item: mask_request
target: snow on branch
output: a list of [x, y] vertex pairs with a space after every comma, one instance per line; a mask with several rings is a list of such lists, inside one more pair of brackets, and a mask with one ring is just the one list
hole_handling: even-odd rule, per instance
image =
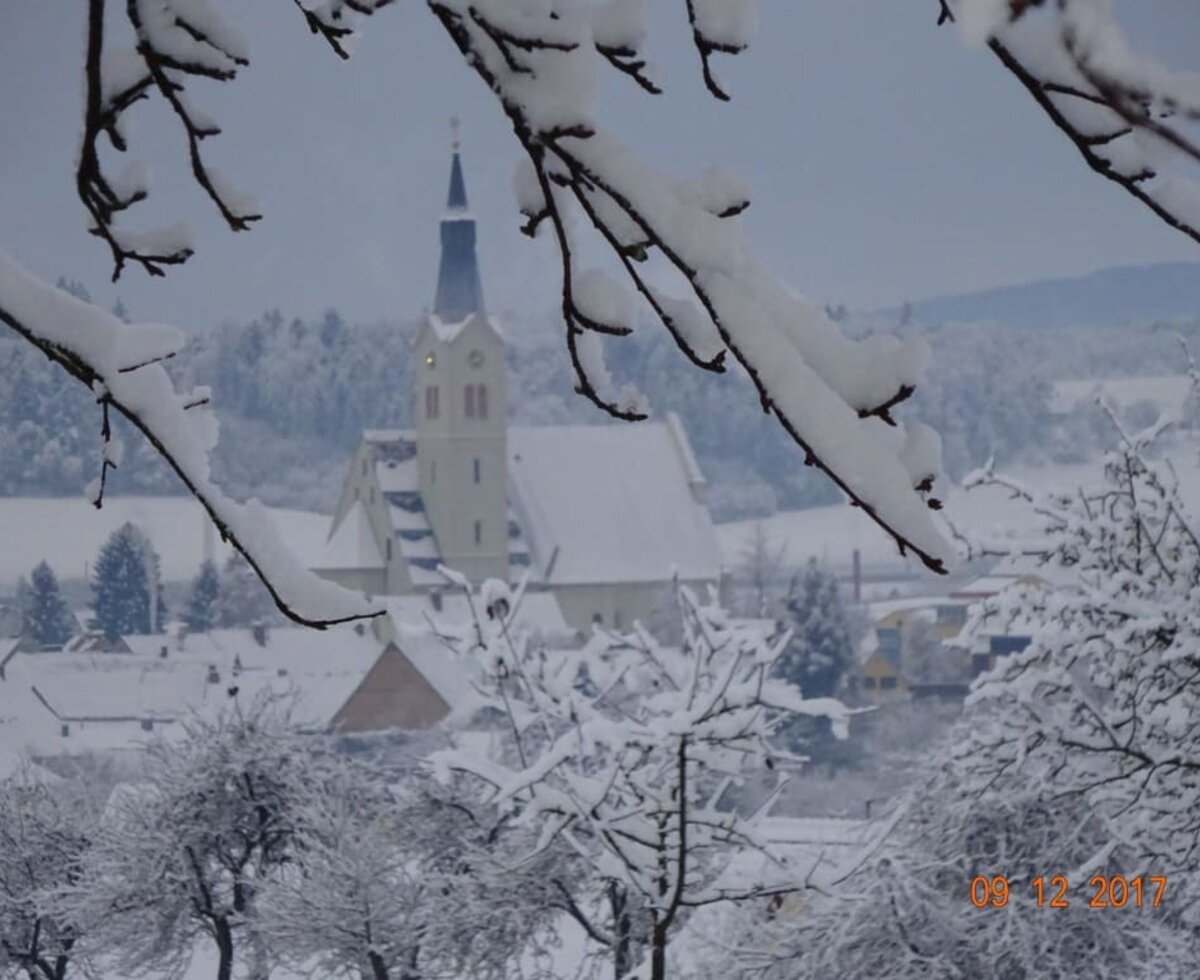
[[[683, 353], [703, 371], [723, 372], [730, 355], [754, 382], [764, 411], [774, 415], [804, 453], [805, 462], [820, 469], [893, 538], [902, 554], [911, 552], [933, 571], [944, 572], [952, 550], [929, 510], [940, 508], [940, 441], [925, 426], [897, 424], [891, 412], [914, 393], [929, 354], [920, 340], [875, 337], [859, 342], [845, 337], [822, 310], [792, 293], [754, 261], [745, 245], [737, 218], [750, 204], [749, 193], [737, 180], [713, 171], [694, 181], [675, 180], [651, 170], [597, 124], [593, 110], [598, 71], [607, 68], [632, 79], [648, 94], [660, 89], [646, 73], [644, 3], [634, 1], [513, 3], [508, 0], [426, 0], [462, 55], [496, 96], [529, 160], [516, 185], [528, 235], [550, 225], [561, 256], [562, 308], [577, 390], [615, 418], [633, 421], [647, 417], [644, 395], [612, 379], [605, 366], [603, 341], [633, 332], [640, 302], [655, 315]], [[126, 114], [138, 102], [156, 96], [165, 102], [185, 135], [192, 176], [231, 230], [245, 230], [261, 216], [204, 159], [204, 141], [218, 135], [221, 127], [194, 106], [188, 86], [195, 79], [231, 81], [248, 61], [246, 44], [207, 0], [127, 0], [125, 17], [135, 48], [124, 53], [105, 42], [106, 0], [88, 0], [85, 130], [76, 178], [78, 194], [112, 255], [115, 279], [130, 262], [157, 276], [192, 255], [191, 235], [183, 225], [150, 232], [127, 229], [117, 220], [149, 193], [144, 173], [136, 164], [111, 174], [99, 152], [102, 136], [118, 154], [127, 151]], [[715, 98], [729, 98], [711, 70], [713, 57], [744, 51], [755, 28], [757, 0], [685, 0], [686, 12], [706, 84]], [[358, 24], [390, 0], [293, 0], [311, 31], [346, 58]], [[577, 269], [578, 231], [599, 238], [633, 290], [628, 296], [601, 272]], [[658, 264], [683, 287], [682, 297], [663, 288], [646, 263]]]
[[182, 344], [182, 335], [175, 328], [148, 324], [126, 324], [106, 312], [39, 281], [0, 252], [0, 320], [95, 393], [102, 410], [104, 451], [93, 503], [102, 506], [104, 474], [119, 464], [120, 453], [111, 441], [110, 411], [123, 416], [151, 443], [204, 508], [223, 538], [242, 554], [265, 585], [279, 609], [295, 622], [319, 628], [380, 613], [361, 596], [321, 579], [304, 569], [277, 531], [266, 509], [256, 499], [242, 504], [227, 497], [210, 479], [210, 454], [217, 442], [217, 425], [204, 390], [180, 393], [161, 363], [173, 356]]
[[851, 710], [832, 698], [805, 699], [794, 685], [775, 676], [772, 669], [788, 638], [766, 639], [760, 624], [730, 619], [718, 606], [702, 604], [688, 588], [675, 585], [683, 638], [678, 647], [666, 647], [638, 626], [629, 636], [597, 630], [583, 649], [548, 652], [516, 628], [514, 618], [521, 598], [493, 579], [470, 604], [480, 614], [449, 638], [459, 656], [471, 656], [480, 668], [479, 708], [500, 721], [498, 731], [506, 735], [493, 752], [480, 752], [476, 742], [435, 753], [429, 763], [442, 778], [461, 773], [483, 786], [483, 803], [511, 810], [520, 822], [539, 830], [542, 842], [565, 840], [582, 856], [604, 888], [616, 885], [646, 908], [653, 977], [659, 977], [668, 940], [687, 910], [796, 891], [811, 886], [815, 868], [792, 867], [764, 833], [761, 820], [783, 785], [752, 813], [739, 812], [742, 786], [778, 767], [773, 735], [790, 713], [829, 718], [835, 736], [846, 738]]
[[[429, 0], [428, 4], [467, 61], [496, 96], [528, 158], [515, 181], [528, 235], [550, 226], [561, 256], [562, 310], [578, 391], [615, 418], [634, 421], [644, 417], [639, 400], [617, 395], [598, 354], [601, 336], [618, 337], [633, 332], [635, 307], [624, 299], [603, 305], [596, 301], [595, 276], [577, 269], [576, 218], [606, 245], [634, 289], [688, 358], [701, 369], [721, 373], [730, 354], [754, 381], [764, 410], [773, 414], [804, 452], [806, 462], [821, 469], [896, 542], [902, 553], [912, 551], [931, 569], [942, 573], [951, 551], [929, 511], [939, 508], [940, 441], [927, 427], [897, 425], [891, 410], [913, 394], [929, 355], [921, 341], [876, 336], [860, 342], [845, 337], [823, 311], [792, 293], [753, 260], [734, 218], [748, 207], [749, 196], [735, 180], [716, 173], [695, 184], [671, 179], [647, 167], [596, 122], [592, 106], [598, 56], [595, 20], [560, 3], [528, 8], [491, 0]], [[708, 80], [708, 57], [715, 52], [737, 53], [748, 39], [753, 3], [694, 3], [688, 5]], [[644, 263], [659, 259], [685, 286], [689, 298], [672, 297], [650, 284]]]
[[941, 0], [940, 23], [955, 21], [968, 41], [985, 44], [1026, 89], [1057, 128], [1068, 137], [1092, 170], [1118, 185], [1176, 230], [1200, 243], [1200, 77], [1173, 72], [1130, 48], [1110, 0], [1059, 0], [1053, 3], [1019, 0], [998, 3], [993, 0]]
[[[1170, 463], [1149, 456], [1165, 425], [1161, 420], [1140, 433], [1125, 431], [1110, 412], [1117, 443], [1104, 459], [1103, 478], [1092, 486], [1028, 498], [1044, 519], [1042, 564], [1064, 583], [1056, 588], [1007, 589], [983, 605], [974, 622], [999, 621], [1007, 632], [1032, 637], [1029, 647], [1008, 656], [977, 681], [969, 703], [988, 723], [972, 727], [972, 736], [960, 747], [965, 763], [983, 785], [1012, 771], [1032, 785], [1052, 786], [1055, 796], [1084, 799], [1090, 811], [1106, 819], [1115, 838], [1131, 846], [1160, 873], [1194, 869], [1200, 838], [1200, 809], [1195, 791], [1200, 762], [1200, 624], [1195, 600], [1200, 593], [1200, 532], [1184, 501]], [[978, 482], [997, 482], [985, 473]]]

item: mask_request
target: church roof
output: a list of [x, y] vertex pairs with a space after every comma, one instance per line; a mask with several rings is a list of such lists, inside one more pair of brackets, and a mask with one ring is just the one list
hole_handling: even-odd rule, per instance
[[703, 498], [703, 486], [681, 425], [669, 419], [629, 425], [520, 427], [509, 429], [509, 474], [518, 510], [536, 557], [535, 569], [548, 585], [565, 584], [668, 581], [674, 568], [683, 580], [717, 580], [722, 562], [711, 517]]
[[330, 536], [321, 554], [312, 567], [316, 569], [377, 569], [383, 567], [384, 561], [364, 508], [360, 502], [355, 502]]
[[441, 222], [441, 254], [433, 313], [438, 320], [448, 324], [460, 323], [475, 313], [484, 313], [484, 300], [476, 253], [476, 221], [467, 211], [468, 206], [460, 156], [456, 149], [453, 156], [447, 208]]

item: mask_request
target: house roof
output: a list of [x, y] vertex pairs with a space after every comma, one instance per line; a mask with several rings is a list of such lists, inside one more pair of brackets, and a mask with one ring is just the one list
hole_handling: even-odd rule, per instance
[[[268, 629], [260, 645], [251, 630], [222, 630], [182, 637], [132, 636], [125, 638], [131, 653], [44, 653], [16, 655], [0, 685], [0, 745], [41, 755], [136, 748], [151, 737], [147, 729], [171, 736], [187, 716], [208, 714], [228, 704], [232, 687], [243, 702], [267, 691], [292, 699], [293, 718], [298, 725], [324, 727], [343, 704], [379, 656], [383, 646], [367, 629], [361, 633], [348, 625], [321, 632], [295, 628]], [[60, 733], [66, 723], [70, 735]]]
[[474, 675], [472, 662], [458, 655], [442, 640], [428, 630], [400, 626], [398, 630], [396, 645], [452, 711], [466, 703], [470, 697]]
[[703, 484], [680, 424], [662, 420], [629, 425], [520, 427], [509, 430], [509, 478], [520, 519], [532, 545], [536, 570], [548, 584], [668, 581], [674, 568], [684, 580], [715, 580], [720, 576], [721, 558], [710, 515], [703, 498]]
[[[461, 592], [445, 591], [439, 596], [440, 609], [436, 608], [428, 593], [384, 597], [385, 607], [397, 628], [430, 628], [442, 632], [448, 632], [470, 620], [471, 612], [466, 598]], [[573, 636], [575, 632], [566, 622], [557, 599], [553, 593], [544, 591], [526, 591], [522, 597], [516, 619], [517, 625], [548, 638]]]

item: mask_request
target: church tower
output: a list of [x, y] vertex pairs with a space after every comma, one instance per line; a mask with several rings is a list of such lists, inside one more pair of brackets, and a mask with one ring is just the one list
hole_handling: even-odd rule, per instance
[[419, 332], [415, 346], [413, 419], [416, 438], [419, 490], [443, 562], [476, 582], [489, 578], [509, 579], [509, 545], [507, 491], [507, 377], [502, 337], [486, 314], [476, 252], [476, 224], [469, 209], [455, 120], [448, 199], [440, 227], [441, 253], [433, 310]]

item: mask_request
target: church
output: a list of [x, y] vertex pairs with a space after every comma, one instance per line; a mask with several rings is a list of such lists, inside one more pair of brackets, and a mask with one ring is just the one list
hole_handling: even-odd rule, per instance
[[441, 253], [434, 305], [415, 336], [412, 429], [364, 431], [341, 490], [324, 550], [313, 568], [321, 576], [374, 596], [429, 594], [435, 603], [448, 584], [437, 568], [444, 564], [477, 583], [492, 577], [513, 583], [528, 575], [530, 590], [552, 592], [567, 625], [585, 631], [594, 623], [621, 630], [650, 615], [665, 599], [673, 574], [700, 591], [723, 584], [721, 558], [707, 502], [707, 487], [680, 419], [675, 414], [643, 423], [520, 427], [507, 425], [509, 392], [503, 333], [486, 311], [476, 249], [476, 222], [469, 209], [458, 139], [454, 140], [447, 205], [440, 226]]

